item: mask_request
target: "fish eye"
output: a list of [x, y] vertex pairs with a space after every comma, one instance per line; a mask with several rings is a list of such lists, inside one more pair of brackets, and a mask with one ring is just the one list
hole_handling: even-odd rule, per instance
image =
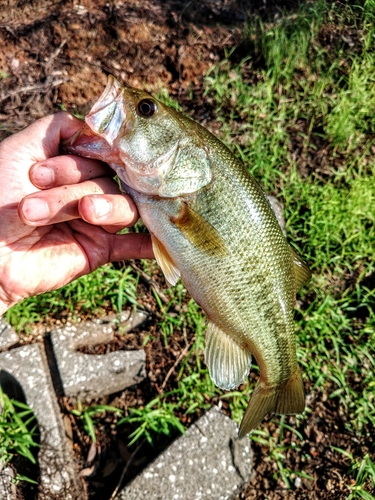
[[139, 102], [137, 107], [137, 111], [139, 115], [144, 117], [148, 117], [152, 116], [155, 112], [157, 108], [155, 102], [150, 99], [144, 99]]

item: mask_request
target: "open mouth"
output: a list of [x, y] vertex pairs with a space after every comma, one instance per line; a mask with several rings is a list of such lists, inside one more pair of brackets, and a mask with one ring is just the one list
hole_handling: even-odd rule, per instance
[[69, 153], [76, 154], [90, 158], [99, 159], [108, 162], [116, 162], [118, 159], [118, 153], [114, 151], [114, 143], [124, 126], [126, 118], [126, 112], [123, 100], [122, 89], [121, 85], [111, 74], [108, 78], [108, 82], [104, 91], [85, 118], [85, 125], [72, 136], [62, 143], [62, 149]]
[[105, 89], [86, 117], [85, 120], [89, 128], [106, 139], [108, 143], [112, 145], [126, 119], [126, 113], [123, 101], [122, 88], [120, 83], [111, 75], [109, 75], [107, 85]]

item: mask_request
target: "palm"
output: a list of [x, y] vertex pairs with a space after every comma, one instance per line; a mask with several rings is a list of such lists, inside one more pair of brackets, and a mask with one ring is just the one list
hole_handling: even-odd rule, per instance
[[[119, 195], [117, 186], [109, 176], [105, 165], [96, 161], [67, 156], [58, 156], [60, 141], [69, 137], [82, 126], [81, 122], [66, 114], [59, 114], [42, 119], [18, 134], [7, 139], [0, 144], [0, 177], [3, 188], [0, 199], [0, 314], [9, 307], [25, 297], [61, 287], [74, 279], [95, 269], [106, 262], [136, 257], [152, 257], [150, 240], [143, 235], [132, 235], [120, 236], [113, 233], [135, 221], [137, 216], [135, 208], [129, 208], [130, 201]], [[80, 202], [86, 198], [105, 197], [110, 200], [113, 214], [103, 223], [93, 216], [89, 209], [83, 210], [83, 216], [79, 210]], [[30, 179], [29, 174], [31, 166], [49, 164], [57, 178], [53, 188], [37, 189]], [[40, 222], [31, 222], [25, 215], [25, 200], [40, 199], [47, 203], [49, 217]]]
[[[9, 302], [16, 302], [24, 297], [41, 293], [47, 290], [59, 288], [70, 281], [94, 268], [93, 258], [87, 245], [81, 245], [86, 236], [71, 227], [72, 224], [80, 225], [90, 233], [104, 231], [93, 227], [89, 228], [89, 224], [78, 222], [72, 223], [63, 223], [34, 229], [29, 233], [2, 248], [0, 258], [0, 275], [9, 277], [12, 287], [7, 293]], [[6, 263], [6, 269], [1, 263]]]

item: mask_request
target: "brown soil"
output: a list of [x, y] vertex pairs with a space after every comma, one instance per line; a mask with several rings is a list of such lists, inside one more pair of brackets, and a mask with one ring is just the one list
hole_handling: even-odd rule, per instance
[[[296, 1], [279, 2], [276, 6], [266, 1], [245, 2], [238, 0], [175, 0], [135, 2], [131, 0], [0, 0], [0, 139], [17, 131], [44, 115], [64, 109], [84, 113], [103, 90], [109, 72], [129, 84], [153, 90], [166, 86], [171, 95], [177, 98], [187, 111], [203, 124], [213, 129], [217, 128], [209, 101], [203, 98], [203, 77], [212, 64], [222, 59], [225, 50], [238, 45], [234, 57], [241, 57], [241, 34], [245, 19], [252, 15], [271, 16], [274, 11], [283, 7], [293, 11]], [[303, 438], [298, 441], [304, 451], [296, 453], [292, 448], [285, 452], [284, 467], [310, 475], [314, 480], [296, 478], [291, 490], [287, 490], [276, 474], [276, 462], [269, 458], [269, 448], [254, 444], [255, 478], [240, 495], [239, 499], [340, 499], [346, 497], [348, 464], [343, 455], [333, 450], [332, 446], [343, 448], [359, 458], [370, 451], [364, 440], [360, 440], [345, 430], [345, 415], [340, 414], [339, 401], [315, 394], [308, 399], [309, 417], [297, 427]], [[153, 333], [154, 339], [147, 347], [149, 377], [146, 382], [113, 398], [102, 401], [124, 408], [144, 405], [158, 394], [169, 371], [195, 333], [189, 330], [185, 336], [175, 337], [173, 345], [166, 349], [155, 327], [157, 308], [148, 286], [142, 284], [144, 302], [153, 313], [147, 329], [133, 332], [125, 338], [118, 336], [112, 345], [100, 349], [139, 348], [146, 334]], [[91, 498], [107, 499], [120, 476], [121, 467], [125, 465], [135, 448], [127, 445], [130, 428], [119, 431], [111, 414], [100, 419], [97, 455], [88, 457], [90, 444], [79, 423], [71, 416], [77, 459], [82, 468], [97, 467], [86, 480]], [[130, 479], [169, 443], [161, 442], [153, 448], [145, 442], [129, 469], [126, 480]], [[326, 163], [322, 144], [315, 167], [325, 173]], [[288, 430], [283, 437], [283, 444], [289, 445], [297, 439]], [[276, 422], [268, 425], [271, 433], [277, 436], [280, 429]], [[176, 379], [175, 372], [164, 386], [165, 390], [171, 389]], [[68, 416], [71, 402], [63, 399], [61, 403]], [[32, 498], [31, 490], [26, 488], [23, 497]], [[286, 422], [294, 426], [295, 418], [287, 418]], [[192, 422], [182, 416], [185, 426]], [[300, 123], [301, 131], [307, 124]], [[312, 387], [306, 387], [308, 395]]]

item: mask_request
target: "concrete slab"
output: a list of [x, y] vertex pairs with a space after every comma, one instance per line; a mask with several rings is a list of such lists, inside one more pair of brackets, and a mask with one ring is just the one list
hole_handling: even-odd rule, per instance
[[[7, 352], [0, 353], [0, 383], [9, 396], [25, 401], [33, 410], [37, 419], [40, 436], [40, 450], [38, 454], [38, 461], [40, 473], [40, 489], [43, 493], [42, 499], [50, 498], [56, 500], [80, 500], [86, 498], [81, 482], [78, 478], [76, 469], [55, 395], [44, 350], [40, 344], [34, 344], [12, 349]], [[21, 399], [19, 392], [23, 395]]]
[[[61, 389], [66, 396], [75, 397], [87, 402], [93, 399], [121, 391], [130, 386], [140, 383], [146, 377], [145, 366], [146, 357], [144, 350], [132, 351], [121, 351], [113, 352], [103, 355], [94, 355], [78, 353], [77, 349], [84, 346], [93, 345], [109, 342], [113, 339], [114, 331], [114, 323], [110, 321], [106, 323], [96, 322], [87, 322], [80, 324], [67, 326], [53, 331], [50, 336], [56, 367], [49, 363], [54, 379], [59, 379]], [[147, 313], [140, 311], [121, 322], [122, 330], [128, 331], [142, 323], [148, 317]], [[59, 393], [59, 389], [55, 381], [55, 387]]]
[[116, 496], [116, 500], [137, 500], [141, 499], [154, 500], [228, 500], [234, 498], [244, 483], [250, 480], [252, 473], [252, 463], [253, 457], [249, 438], [238, 440], [238, 426], [221, 412], [217, 407], [213, 408], [187, 430], [186, 434], [178, 439], [150, 465]]
[[19, 337], [15, 331], [7, 322], [4, 317], [0, 317], [0, 352], [7, 350], [14, 345], [19, 341]]

